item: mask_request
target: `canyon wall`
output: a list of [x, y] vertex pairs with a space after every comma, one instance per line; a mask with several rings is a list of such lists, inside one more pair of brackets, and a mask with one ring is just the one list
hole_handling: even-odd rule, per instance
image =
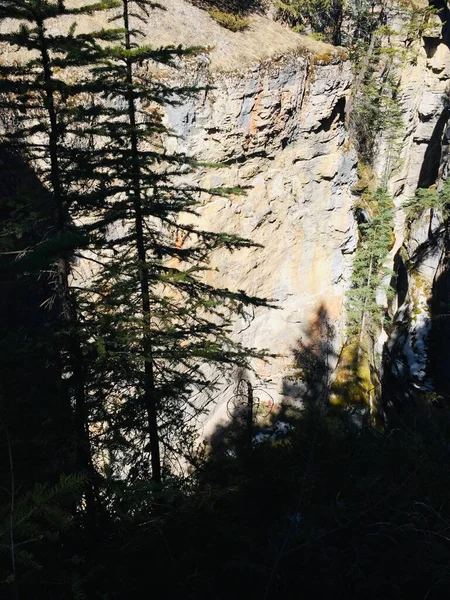
[[[448, 239], [447, 224], [438, 210], [428, 209], [414, 216], [408, 213], [408, 206], [417, 189], [442, 188], [442, 181], [448, 176], [448, 113], [450, 66], [449, 36], [445, 23], [449, 19], [446, 6], [441, 14], [432, 16], [433, 27], [428, 28], [425, 36], [413, 43], [414, 59], [404, 64], [398, 69], [399, 85], [398, 101], [403, 115], [403, 131], [396, 145], [400, 150], [396, 166], [388, 172], [388, 190], [393, 197], [396, 208], [395, 219], [395, 243], [390, 255], [389, 265], [395, 272], [394, 282], [396, 297], [389, 309], [394, 324], [384, 333], [384, 395], [388, 403], [407, 406], [413, 406], [419, 393], [436, 392], [447, 397], [450, 392], [448, 339], [449, 334], [448, 319], [450, 292], [448, 277]], [[381, 140], [376, 166], [379, 177], [392, 160], [386, 143]]]
[[[184, 76], [177, 75], [182, 84], [210, 86], [188, 102], [167, 109], [167, 123], [176, 135], [166, 140], [168, 149], [182, 151], [204, 161], [219, 163], [224, 167], [199, 169], [195, 183], [207, 188], [240, 186], [246, 189], [246, 195], [232, 195], [228, 198], [204, 195], [199, 221], [202, 228], [233, 233], [250, 239], [261, 247], [245, 249], [232, 254], [222, 251], [213, 255], [209, 277], [212, 283], [269, 299], [277, 308], [254, 308], [235, 323], [234, 336], [250, 347], [267, 350], [280, 356], [266, 361], [255, 361], [253, 379], [262, 378], [264, 387], [276, 401], [301, 394], [301, 384], [296, 379], [295, 350], [300, 342], [309, 343], [310, 331], [318, 319], [330, 321], [330, 346], [337, 348], [344, 332], [343, 303], [351, 272], [352, 255], [357, 243], [357, 228], [352, 209], [353, 200], [352, 189], [357, 179], [357, 156], [344, 126], [344, 109], [352, 79], [351, 66], [340, 51], [321, 43], [316, 49], [301, 47], [302, 37], [297, 35], [298, 49], [242, 65], [241, 69], [214, 69], [214, 60], [205, 54], [185, 67]], [[224, 403], [233, 393], [234, 381], [226, 381], [213, 422], [224, 412]], [[227, 32], [228, 36], [247, 35]]]
[[[202, 228], [236, 234], [251, 239], [257, 246], [230, 253], [222, 251], [213, 254], [209, 282], [268, 299], [276, 307], [247, 310], [235, 321], [233, 336], [246, 345], [278, 355], [266, 361], [255, 361], [249, 377], [277, 402], [286, 397], [300, 398], [303, 390], [296, 358], [298, 348], [314, 347], [317, 331], [325, 332], [331, 373], [345, 337], [345, 295], [351, 283], [353, 255], [358, 243], [358, 230], [354, 211], [358, 156], [346, 124], [346, 106], [352, 89], [353, 71], [345, 50], [298, 34], [262, 14], [250, 15], [248, 30], [233, 33], [216, 24], [207, 12], [184, 0], [161, 0], [166, 10], [153, 10], [150, 23], [142, 30], [142, 42], [154, 45], [198, 45], [204, 49], [194, 57], [180, 62], [177, 68], [143, 65], [142, 69], [152, 69], [152, 76], [175, 85], [198, 87], [197, 94], [167, 108], [163, 119], [174, 134], [163, 140], [168, 152], [175, 150], [217, 166], [198, 168], [191, 181], [207, 189], [223, 186], [246, 188], [246, 194], [231, 194], [228, 198], [203, 193], [198, 220]], [[448, 393], [447, 317], [449, 296], [448, 263], [448, 237], [442, 215], [432, 210], [411, 221], [405, 208], [417, 189], [438, 185], [447, 168], [448, 124], [448, 82], [450, 75], [449, 41], [445, 23], [448, 13], [433, 17], [434, 28], [427, 28], [425, 36], [413, 42], [408, 58], [396, 68], [399, 81], [397, 100], [402, 111], [403, 127], [394, 147], [383, 134], [378, 138], [373, 173], [374, 182], [385, 180], [395, 205], [395, 240], [387, 265], [394, 273], [395, 300], [379, 297], [393, 323], [382, 331], [377, 345], [378, 367], [384, 369], [384, 382], [390, 399], [407, 399], [424, 389]], [[236, 378], [225, 380], [218, 376], [218, 401], [209, 416], [209, 430], [226, 414], [227, 400], [232, 396]], [[82, 30], [91, 31], [109, 23], [99, 15], [77, 19]], [[55, 19], [55, 32], [69, 28], [70, 18]], [[400, 30], [402, 17], [397, 14], [390, 24]], [[411, 45], [410, 39], [396, 39], [396, 45]]]
[[[200, 171], [196, 182], [204, 186], [249, 186], [247, 196], [207, 197], [201, 212], [201, 226], [240, 234], [263, 246], [229, 255], [222, 253], [214, 255], [212, 265], [219, 272], [210, 276], [214, 283], [269, 298], [278, 306], [278, 310], [258, 309], [236, 323], [235, 336], [248, 345], [280, 354], [278, 358], [254, 364], [256, 374], [265, 379], [264, 386], [278, 402], [285, 396], [300, 397], [303, 391], [294, 357], [298, 348], [310, 345], [319, 319], [331, 324], [327, 331], [333, 364], [345, 333], [345, 293], [350, 283], [353, 253], [358, 241], [352, 190], [357, 180], [357, 154], [344, 124], [344, 112], [352, 84], [352, 68], [344, 53], [323, 44], [302, 46], [303, 36], [297, 36], [299, 48], [269, 47], [273, 55], [223, 63], [224, 48], [233, 43], [235, 51], [252, 33], [222, 32], [211, 56], [206, 55], [186, 70], [184, 81], [213, 87], [195, 100], [167, 112], [167, 122], [180, 138], [168, 143], [201, 159], [226, 164], [226, 168]], [[430, 209], [412, 220], [405, 208], [418, 189], [438, 185], [447, 169], [449, 48], [445, 14], [431, 16], [433, 26], [413, 43], [406, 60], [397, 66], [398, 100], [404, 126], [394, 144], [382, 133], [377, 140], [373, 176], [377, 182], [385, 181], [395, 204], [394, 243], [386, 266], [393, 271], [394, 300], [379, 296], [389, 318], [376, 346], [387, 402], [413, 402], [419, 392], [435, 390], [448, 395], [447, 311], [449, 295], [447, 234], [442, 215]], [[225, 382], [216, 417], [225, 412], [220, 407], [232, 393], [233, 381]], [[391, 26], [401, 32], [404, 15], [390, 16]], [[409, 48], [411, 41], [401, 35], [393, 43]], [[260, 20], [249, 27], [264, 32], [265, 22]]]

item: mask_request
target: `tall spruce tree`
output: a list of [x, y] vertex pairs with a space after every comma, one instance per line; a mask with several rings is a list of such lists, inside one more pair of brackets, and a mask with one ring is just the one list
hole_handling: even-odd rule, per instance
[[[145, 456], [150, 453], [151, 477], [156, 483], [162, 480], [161, 446], [168, 451], [188, 432], [189, 424], [203, 408], [203, 403], [191, 400], [194, 394], [206, 394], [210, 386], [203, 364], [246, 364], [248, 355], [261, 355], [230, 340], [230, 318], [248, 303], [265, 304], [262, 300], [209, 285], [206, 280], [210, 252], [221, 247], [231, 250], [250, 245], [249, 241], [232, 235], [202, 231], [194, 225], [201, 187], [185, 182], [198, 165], [184, 154], [165, 152], [162, 139], [168, 133], [161, 119], [164, 104], [180, 102], [184, 96], [196, 92], [191, 88], [176, 89], [151, 75], [151, 67], [158, 63], [173, 65], [178, 58], [194, 54], [196, 49], [167, 48], [155, 49], [148, 45], [138, 45], [139, 28], [145, 27], [153, 3], [122, 0], [119, 13], [112, 19], [121, 25], [122, 41], [117, 45], [103, 47], [103, 64], [93, 69], [93, 74], [103, 94], [91, 104], [89, 130], [96, 151], [86, 150], [86, 163], [90, 164], [92, 188], [79, 207], [79, 217], [89, 216], [93, 243], [91, 250], [99, 266], [82, 299], [86, 319], [95, 322], [96, 333], [91, 364], [100, 377], [92, 377], [91, 394], [99, 399], [98, 430], [108, 452], [121, 451], [121, 470], [148, 476], [149, 466]], [[205, 190], [210, 194], [227, 194], [230, 189]]]
[[380, 391], [377, 377], [372, 368], [374, 363], [373, 348], [382, 328], [384, 316], [384, 309], [379, 303], [377, 296], [383, 289], [389, 298], [390, 288], [386, 281], [391, 273], [385, 266], [385, 262], [394, 240], [393, 229], [393, 205], [391, 199], [383, 188], [379, 188], [372, 192], [368, 192], [362, 196], [361, 217], [365, 219], [360, 225], [360, 243], [354, 257], [351, 288], [347, 291], [347, 339], [340, 355], [335, 378], [331, 388], [335, 400], [348, 404], [369, 405], [369, 418], [373, 418], [376, 423], [382, 416], [377, 410], [376, 402]]
[[360, 245], [356, 253], [354, 262], [351, 288], [348, 293], [348, 330], [351, 338], [358, 337], [358, 349], [368, 345], [363, 341], [365, 337], [373, 342], [382, 324], [383, 312], [382, 308], [377, 301], [377, 293], [389, 273], [385, 267], [384, 262], [393, 243], [393, 202], [384, 189], [379, 188], [372, 194], [366, 194], [365, 201], [367, 220], [360, 225], [361, 238]]
[[46, 224], [38, 239], [23, 251], [19, 262], [23, 271], [44, 274], [51, 283], [52, 290], [49, 296], [42, 304], [41, 309], [58, 306], [58, 325], [53, 337], [59, 357], [67, 402], [73, 414], [73, 470], [87, 472], [91, 478], [86, 497], [88, 511], [92, 513], [94, 505], [93, 484], [94, 475], [90, 447], [82, 338], [77, 301], [70, 284], [74, 249], [84, 246], [87, 240], [85, 233], [74, 225], [71, 212], [73, 205], [83, 193], [83, 181], [77, 149], [80, 144], [74, 137], [73, 133], [76, 123], [84, 120], [82, 99], [89, 89], [89, 82], [77, 76], [77, 71], [93, 61], [96, 50], [95, 38], [106, 37], [104, 32], [89, 35], [76, 33], [75, 23], [64, 33], [54, 33], [50, 23], [61, 15], [72, 21], [78, 15], [94, 13], [112, 6], [108, 0], [78, 8], [65, 8], [64, 3], [50, 0], [5, 0], [0, 7], [0, 16], [4, 24], [0, 39], [8, 48], [7, 57], [0, 67], [0, 106], [4, 119], [1, 141], [26, 161], [34, 171], [45, 189], [45, 195], [29, 193], [27, 211], [36, 215], [38, 206], [44, 196], [46, 205]]
[[[58, 346], [69, 405], [73, 408], [75, 469], [90, 473], [91, 483], [86, 500], [89, 511], [93, 512], [95, 475], [92, 444], [94, 438], [98, 458], [120, 449], [121, 459], [138, 473], [145, 462], [144, 457], [150, 449], [152, 479], [161, 481], [160, 435], [166, 449], [179, 442], [205, 403], [192, 401], [193, 392], [206, 395], [210, 385], [202, 364], [245, 364], [247, 355], [261, 355], [230, 341], [230, 318], [247, 303], [262, 304], [261, 300], [208, 285], [205, 275], [210, 251], [222, 247], [232, 250], [251, 243], [235, 236], [198, 230], [185, 216], [195, 214], [201, 187], [179, 182], [198, 165], [186, 156], [164, 152], [161, 138], [168, 133], [161, 123], [161, 105], [179, 101], [194, 89], [173, 89], [140, 70], [142, 64], [171, 63], [179, 57], [195, 53], [195, 49], [137, 47], [138, 32], [130, 21], [144, 23], [153, 3], [103, 2], [73, 9], [49, 0], [9, 0], [2, 5], [2, 16], [14, 19], [18, 27], [1, 34], [1, 40], [22, 51], [19, 60], [1, 65], [1, 108], [12, 116], [12, 127], [5, 128], [2, 138], [31, 163], [44, 187], [54, 218], [38, 242], [24, 253], [23, 267], [48, 274], [54, 290], [46, 305], [59, 305]], [[121, 20], [120, 28], [88, 34], [77, 33], [73, 24], [66, 33], [50, 33], [48, 22], [62, 15], [69, 19], [115, 7], [119, 8], [112, 21]], [[81, 284], [72, 282], [75, 258], [91, 259], [97, 273]], [[207, 190], [211, 194], [227, 194], [228, 189]]]

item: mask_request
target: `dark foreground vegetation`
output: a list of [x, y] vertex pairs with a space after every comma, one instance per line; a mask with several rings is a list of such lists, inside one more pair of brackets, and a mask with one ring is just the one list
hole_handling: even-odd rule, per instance
[[[17, 478], [16, 512], [14, 530], [17, 558], [15, 582], [11, 581], [11, 563], [7, 552], [3, 553], [2, 586], [5, 597], [36, 598], [141, 598], [153, 593], [159, 598], [226, 598], [233, 596], [252, 598], [310, 598], [330, 594], [335, 598], [446, 598], [450, 582], [449, 447], [448, 414], [442, 409], [434, 409], [434, 414], [405, 416], [385, 434], [355, 425], [350, 412], [284, 407], [271, 420], [285, 423], [284, 434], [268, 436], [249, 450], [246, 433], [238, 420], [218, 437], [211, 454], [197, 463], [197, 469], [187, 481], [169, 480], [162, 486], [143, 481], [102, 489], [101, 508], [93, 522], [78, 503], [84, 482], [65, 479], [53, 493], [51, 488], [37, 488], [25, 495]], [[11, 542], [8, 518], [11, 507], [7, 490], [2, 490], [3, 544]], [[8, 449], [5, 442], [2, 447], [3, 481], [9, 481], [5, 466]]]

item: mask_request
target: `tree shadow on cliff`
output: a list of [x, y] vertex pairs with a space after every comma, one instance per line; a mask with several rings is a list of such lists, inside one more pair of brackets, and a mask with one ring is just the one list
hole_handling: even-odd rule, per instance
[[338, 357], [335, 348], [335, 328], [330, 320], [325, 305], [320, 305], [310, 323], [299, 338], [295, 346], [292, 350], [292, 363], [293, 371], [292, 375], [284, 378], [282, 394], [288, 398], [299, 399], [306, 403], [311, 403], [320, 407], [327, 403], [329, 397], [330, 379]]
[[239, 367], [234, 374], [234, 380], [227, 391], [226, 407], [227, 421], [218, 424], [208, 440], [208, 444], [214, 453], [232, 457], [245, 457], [251, 449], [260, 401], [259, 394], [261, 390], [260, 386], [254, 384], [252, 375], [245, 368]]
[[441, 562], [442, 552], [450, 559], [449, 548], [437, 538], [439, 522], [450, 517], [438, 502], [446, 493], [446, 486], [441, 478], [448, 468], [442, 461], [448, 450], [442, 440], [417, 430], [399, 429], [382, 433], [360, 425], [350, 408], [329, 405], [330, 374], [337, 357], [334, 348], [334, 332], [325, 310], [321, 306], [317, 315], [294, 349], [293, 355], [298, 377], [285, 380], [286, 401], [271, 412], [266, 420], [254, 423], [251, 449], [245, 443], [248, 433], [239, 418], [228, 426], [233, 435], [224, 436], [224, 426], [220, 428], [221, 445], [213, 446], [198, 474], [197, 502], [201, 498], [202, 514], [192, 526], [198, 534], [197, 543], [209, 547], [214, 556], [202, 551], [193, 570], [198, 580], [190, 582], [188, 597], [207, 598], [209, 593], [220, 600], [237, 591], [250, 598], [325, 597], [330, 595], [334, 598], [364, 597], [369, 599], [411, 597], [440, 598], [450, 580], [450, 569]]
[[314, 316], [292, 350], [293, 364], [293, 374], [283, 379], [283, 395], [287, 398], [299, 399], [303, 406], [312, 406], [321, 411], [345, 410], [360, 427], [370, 425], [369, 398], [374, 396], [378, 381], [376, 374], [372, 368], [366, 350], [359, 348], [359, 339], [345, 339], [341, 347], [337, 346], [335, 327], [330, 318], [323, 304], [318, 307]]

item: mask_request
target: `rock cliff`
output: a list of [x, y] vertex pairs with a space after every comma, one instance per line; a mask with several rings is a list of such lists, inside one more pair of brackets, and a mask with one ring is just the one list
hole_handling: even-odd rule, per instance
[[[278, 358], [253, 365], [257, 376], [265, 379], [267, 388], [276, 401], [284, 394], [296, 395], [300, 388], [290, 381], [294, 371], [293, 351], [318, 316], [327, 317], [334, 325], [332, 344], [337, 346], [343, 332], [343, 303], [351, 272], [351, 257], [357, 243], [357, 229], [352, 210], [352, 189], [357, 179], [357, 156], [344, 126], [344, 109], [352, 78], [351, 65], [341, 53], [323, 43], [315, 47], [293, 48], [279, 56], [274, 46], [272, 56], [243, 64], [239, 70], [217, 69], [208, 55], [201, 56], [195, 65], [186, 66], [182, 76], [184, 83], [210, 87], [188, 103], [166, 109], [167, 123], [178, 137], [167, 139], [167, 145], [209, 162], [222, 163], [225, 167], [199, 170], [196, 182], [207, 188], [221, 186], [248, 188], [246, 195], [233, 195], [227, 199], [205, 195], [200, 218], [202, 227], [230, 232], [246, 237], [263, 247], [242, 250], [231, 255], [224, 252], [213, 255], [211, 278], [214, 283], [271, 299], [277, 309], [260, 308], [245, 316], [235, 325], [235, 335], [247, 345], [279, 354]], [[223, 400], [231, 395], [233, 382], [227, 382]], [[229, 37], [251, 35], [251, 31], [247, 34], [226, 33]], [[214, 53], [221, 53], [219, 37]], [[297, 44], [304, 39], [297, 35]]]
[[[429, 29], [425, 37], [416, 42], [415, 59], [400, 69], [399, 102], [403, 115], [404, 130], [400, 144], [400, 162], [390, 174], [388, 186], [397, 207], [395, 232], [396, 240], [391, 256], [391, 266], [396, 273], [396, 300], [391, 308], [394, 324], [388, 333], [384, 353], [384, 394], [389, 402], [412, 405], [420, 392], [436, 392], [443, 395], [449, 395], [448, 312], [449, 293], [448, 276], [448, 226], [438, 210], [428, 209], [413, 217], [405, 209], [418, 189], [442, 188], [442, 179], [448, 176], [448, 110], [450, 67], [449, 35], [446, 26], [448, 9], [434, 16], [434, 27]], [[385, 168], [388, 158], [385, 148], [377, 158], [378, 173]]]
[[[166, 120], [178, 137], [168, 139], [166, 144], [206, 161], [224, 164], [223, 168], [199, 170], [196, 181], [204, 187], [237, 186], [248, 187], [247, 196], [205, 197], [200, 218], [202, 226], [242, 235], [263, 246], [229, 255], [220, 252], [213, 257], [211, 281], [272, 299], [278, 309], [258, 309], [236, 322], [235, 335], [246, 344], [280, 354], [277, 358], [254, 365], [256, 375], [265, 379], [265, 387], [277, 402], [284, 396], [301, 396], [302, 388], [294, 362], [296, 348], [313, 343], [310, 338], [318, 319], [326, 319], [332, 325], [327, 330], [331, 368], [345, 333], [345, 293], [350, 283], [353, 253], [358, 242], [352, 190], [357, 180], [357, 154], [345, 125], [345, 108], [352, 85], [352, 67], [342, 51], [297, 35], [262, 16], [254, 16], [248, 32], [232, 33], [217, 26], [205, 12], [185, 3], [166, 0], [167, 9], [180, 12], [172, 29], [166, 16], [158, 17], [157, 38], [163, 44], [177, 41], [202, 44], [208, 39], [215, 39], [215, 47], [173, 75], [185, 83], [209, 87], [193, 100], [167, 110]], [[376, 351], [384, 357], [384, 395], [388, 398], [414, 398], [418, 391], [449, 386], [436, 367], [449, 361], [445, 348], [445, 311], [442, 306], [448, 299], [447, 249], [444, 222], [439, 214], [430, 210], [415, 220], [407, 217], [405, 207], [418, 189], [438, 184], [447, 162], [448, 81], [450, 74], [449, 44], [441, 13], [424, 37], [415, 42], [411, 58], [398, 67], [398, 102], [402, 113], [403, 127], [392, 157], [392, 147], [382, 133], [377, 142], [373, 176], [380, 181], [387, 176], [388, 190], [395, 202], [395, 241], [387, 266], [394, 271], [395, 301], [380, 298], [394, 324], [382, 331]], [[233, 381], [228, 381], [210, 426], [225, 414], [224, 403], [232, 393]], [[202, 23], [199, 36], [186, 40], [192, 19]], [[401, 16], [392, 17], [392, 26], [401, 29]], [[406, 45], [410, 42], [400, 37], [395, 43]], [[268, 41], [260, 47], [261, 35]]]
[[[198, 219], [202, 228], [230, 232], [250, 239], [259, 246], [230, 254], [221, 251], [212, 256], [210, 282], [270, 299], [276, 308], [259, 308], [241, 316], [234, 326], [234, 336], [246, 345], [278, 354], [269, 361], [255, 361], [253, 378], [262, 378], [266, 391], [278, 402], [285, 396], [300, 397], [303, 391], [294, 358], [298, 349], [313, 344], [318, 322], [326, 323], [329, 371], [333, 370], [345, 333], [345, 295], [351, 282], [353, 256], [358, 243], [358, 230], [354, 209], [358, 156], [346, 124], [346, 108], [353, 84], [352, 66], [344, 50], [299, 34], [261, 14], [251, 15], [248, 30], [234, 33], [219, 26], [207, 13], [184, 0], [160, 0], [166, 10], [154, 10], [150, 25], [142, 33], [142, 41], [156, 45], [175, 44], [203, 46], [204, 51], [173, 69], [153, 66], [155, 76], [200, 89], [198, 94], [166, 109], [164, 119], [174, 134], [163, 140], [168, 151], [176, 150], [220, 166], [197, 169], [194, 182], [206, 189], [221, 186], [246, 188], [246, 195], [236, 194], [227, 198], [204, 193]], [[414, 398], [418, 391], [434, 389], [448, 395], [448, 352], [446, 345], [449, 292], [448, 263], [448, 233], [441, 213], [431, 210], [412, 220], [405, 208], [417, 189], [438, 185], [447, 172], [448, 120], [448, 84], [450, 76], [449, 36], [445, 24], [448, 14], [442, 13], [419, 41], [415, 41], [409, 58], [397, 67], [398, 85], [397, 100], [402, 112], [403, 130], [396, 142], [394, 161], [391, 143], [382, 133], [376, 142], [374, 179], [385, 180], [395, 204], [395, 242], [386, 265], [394, 271], [395, 300], [379, 297], [394, 324], [381, 332], [377, 348], [379, 364], [384, 355], [384, 384], [388, 400]], [[209, 430], [224, 414], [235, 381], [223, 382], [219, 401], [210, 417]], [[78, 19], [80, 28], [89, 31], [106, 24], [98, 16]], [[70, 27], [64, 18], [55, 21], [55, 31]], [[395, 42], [405, 46], [411, 43], [405, 38]], [[391, 18], [394, 29], [402, 17]]]

